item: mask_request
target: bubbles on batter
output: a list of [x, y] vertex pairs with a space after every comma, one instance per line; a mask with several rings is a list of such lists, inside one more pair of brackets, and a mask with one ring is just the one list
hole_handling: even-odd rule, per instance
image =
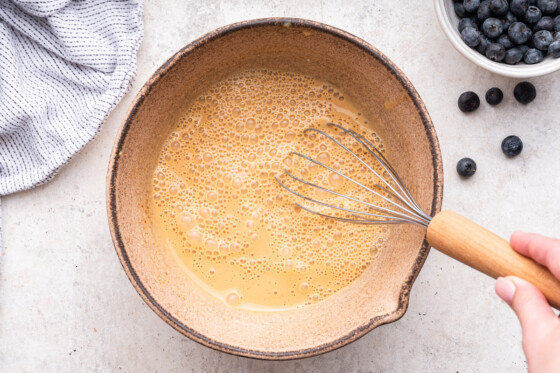
[[241, 300], [241, 299], [240, 295], [235, 292], [230, 292], [226, 297], [226, 302], [231, 306], [238, 306]]
[[176, 215], [176, 217], [178, 225], [181, 230], [188, 231], [192, 228], [193, 228], [196, 222], [195, 218], [190, 214], [185, 212]]

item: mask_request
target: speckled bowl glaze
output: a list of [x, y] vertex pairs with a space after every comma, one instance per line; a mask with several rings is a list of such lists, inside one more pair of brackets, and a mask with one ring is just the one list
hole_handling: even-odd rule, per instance
[[297, 310], [273, 313], [248, 312], [230, 307], [209, 296], [188, 280], [168, 248], [162, 247], [146, 213], [151, 180], [159, 151], [171, 128], [190, 102], [209, 86], [240, 69], [263, 68], [297, 71], [322, 79], [341, 87], [364, 111], [376, 114], [375, 130], [383, 138], [393, 163], [421, 207], [433, 215], [440, 210], [442, 195], [442, 162], [437, 137], [425, 107], [412, 85], [400, 70], [375, 48], [357, 37], [327, 25], [300, 19], [273, 18], [247, 21], [220, 28], [184, 47], [160, 67], [139, 92], [122, 125], [112, 152], [107, 181], [107, 206], [111, 233], [117, 254], [128, 277], [147, 305], [177, 331], [198, 342], [221, 351], [254, 358], [280, 360], [306, 357], [330, 351], [353, 341], [378, 326], [399, 319], [406, 310], [412, 285], [429, 252], [424, 230], [413, 226], [397, 226], [391, 229], [386, 249], [380, 253], [379, 260], [352, 284], [318, 304]]
[[446, 35], [453, 46], [470, 61], [483, 68], [489, 71], [497, 74], [514, 78], [527, 78], [545, 75], [556, 71], [560, 69], [560, 58], [556, 59], [547, 56], [542, 62], [532, 65], [521, 63], [514, 65], [509, 65], [504, 63], [491, 61], [483, 55], [468, 46], [462, 41], [461, 36], [457, 28], [459, 20], [453, 8], [453, 0], [434, 0], [434, 6], [437, 18], [443, 31]]

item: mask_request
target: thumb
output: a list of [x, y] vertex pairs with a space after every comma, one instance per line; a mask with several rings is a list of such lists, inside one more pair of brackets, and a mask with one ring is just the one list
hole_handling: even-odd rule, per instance
[[524, 333], [532, 334], [537, 333], [547, 324], [557, 321], [556, 316], [542, 293], [534, 286], [528, 282], [519, 278], [513, 276], [509, 276], [505, 278], [498, 278], [495, 286], [495, 290], [499, 297], [511, 306], [519, 320]]

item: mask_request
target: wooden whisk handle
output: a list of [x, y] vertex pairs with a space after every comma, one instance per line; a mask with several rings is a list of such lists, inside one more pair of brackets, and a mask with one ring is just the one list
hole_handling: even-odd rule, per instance
[[526, 280], [539, 288], [554, 308], [560, 309], [560, 281], [553, 276], [547, 268], [526, 257], [519, 254], [513, 250], [507, 241], [466, 218], [452, 211], [442, 211], [434, 217], [428, 227], [427, 234], [427, 239], [430, 245], [445, 254], [457, 260], [494, 278], [512, 275]]

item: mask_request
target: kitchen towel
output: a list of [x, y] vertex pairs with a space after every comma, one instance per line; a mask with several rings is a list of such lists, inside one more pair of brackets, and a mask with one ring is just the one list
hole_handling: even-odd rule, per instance
[[136, 69], [136, 54], [143, 35], [141, 0], [0, 0], [0, 196], [31, 188], [51, 179], [68, 160], [94, 137], [109, 114], [123, 96]]

